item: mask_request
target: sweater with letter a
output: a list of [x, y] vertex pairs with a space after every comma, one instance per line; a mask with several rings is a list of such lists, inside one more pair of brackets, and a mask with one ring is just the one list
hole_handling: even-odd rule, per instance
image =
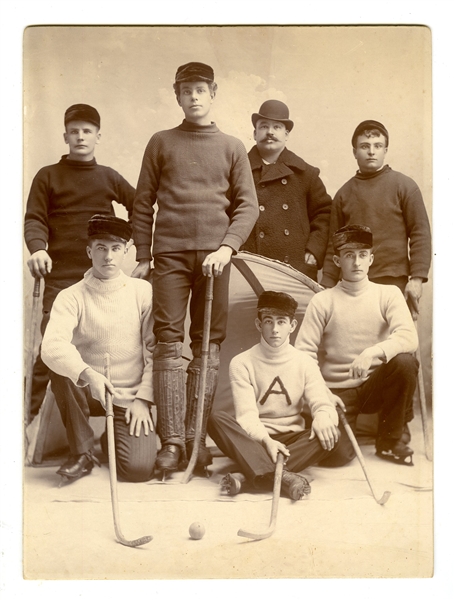
[[[235, 252], [245, 242], [258, 216], [258, 204], [251, 171], [245, 148], [241, 141], [220, 131], [215, 124], [201, 126], [185, 121], [178, 127], [156, 133], [151, 138], [145, 150], [134, 203], [133, 224], [133, 236], [137, 251], [137, 260], [151, 259], [151, 244], [153, 238], [153, 255], [169, 252], [181, 252], [191, 250], [216, 250], [222, 245], [230, 246]], [[154, 235], [153, 230], [155, 202], [158, 206]]]
[[152, 354], [155, 343], [151, 323], [152, 293], [151, 285], [146, 281], [129, 277], [122, 272], [115, 279], [103, 280], [94, 277], [91, 268], [85, 275], [83, 280], [61, 291], [53, 304], [50, 320], [42, 342], [42, 358], [46, 365], [53, 371], [72, 380], [75, 385], [85, 385], [79, 381], [81, 373], [89, 367], [103, 374], [105, 353], [109, 353], [111, 365], [111, 379], [116, 391], [113, 401], [115, 405], [125, 408], [136, 398], [151, 402], [153, 398], [152, 391]]
[[236, 420], [252, 439], [259, 441], [269, 434], [304, 431], [304, 421], [302, 414], [303, 407], [307, 402], [313, 417], [322, 410], [329, 413], [333, 422], [337, 425], [338, 417], [332, 401], [332, 396], [325, 384], [315, 361], [306, 354], [297, 350], [288, 341], [277, 348], [270, 347], [262, 337], [260, 343], [233, 358], [230, 364], [229, 373], [233, 396]]

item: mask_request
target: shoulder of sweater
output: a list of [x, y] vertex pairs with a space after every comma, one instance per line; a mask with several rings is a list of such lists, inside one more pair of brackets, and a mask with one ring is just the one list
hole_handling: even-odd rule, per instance
[[254, 355], [259, 351], [261, 347], [260, 342], [250, 348], [236, 355], [231, 359], [230, 364], [234, 366], [242, 364], [249, 361], [250, 357]]

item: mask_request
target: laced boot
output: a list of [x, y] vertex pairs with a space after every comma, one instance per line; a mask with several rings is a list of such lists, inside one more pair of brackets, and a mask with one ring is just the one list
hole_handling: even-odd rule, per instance
[[[212, 456], [209, 450], [206, 446], [207, 422], [211, 412], [217, 385], [219, 364], [219, 345], [211, 343], [209, 347], [204, 404], [200, 444], [197, 459], [197, 466], [204, 469], [212, 463]], [[193, 351], [194, 357], [187, 369], [187, 406], [185, 422], [186, 436], [186, 451], [187, 459], [189, 460], [193, 450], [194, 444], [200, 376], [201, 360], [201, 344], [194, 344]]]
[[90, 474], [95, 464], [100, 465], [99, 461], [93, 454], [92, 450], [79, 455], [71, 455], [67, 461], [58, 469], [57, 474], [61, 476], [60, 486], [67, 483], [71, 483], [85, 476]]
[[299, 473], [294, 473], [284, 469], [282, 476], [281, 492], [292, 500], [301, 500], [305, 496], [311, 493], [311, 487], [306, 477]]
[[157, 408], [157, 432], [160, 436], [162, 447], [156, 459], [156, 469], [161, 472], [163, 481], [165, 481], [167, 474], [178, 469], [181, 457], [184, 453], [185, 429], [184, 425], [185, 403], [185, 376], [182, 355], [183, 343], [177, 342], [175, 343], [158, 343], [154, 350], [153, 371], [153, 384], [154, 398]]

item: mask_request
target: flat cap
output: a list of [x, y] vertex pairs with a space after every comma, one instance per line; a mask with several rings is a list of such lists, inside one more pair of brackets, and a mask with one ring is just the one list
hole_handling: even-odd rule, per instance
[[383, 124], [377, 121], [373, 120], [367, 120], [360, 123], [356, 128], [353, 134], [352, 139], [352, 146], [356, 148], [356, 143], [357, 137], [359, 137], [364, 131], [369, 130], [375, 129], [379, 131], [386, 139], [388, 145], [389, 141], [389, 135], [387, 130]]
[[373, 244], [373, 237], [370, 228], [366, 226], [351, 224], [343, 227], [336, 231], [333, 237], [333, 245], [335, 252], [336, 252], [342, 249], [353, 248], [351, 249], [360, 248], [372, 248]]
[[198, 62], [191, 62], [178, 67], [175, 78], [175, 83], [178, 83], [188, 81], [204, 81], [212, 83], [214, 80], [214, 72], [211, 66]]
[[93, 107], [89, 105], [85, 104], [74, 104], [67, 109], [65, 113], [64, 120], [65, 125], [71, 121], [86, 121], [92, 123], [100, 129], [100, 116], [97, 110]]
[[288, 316], [292, 319], [294, 318], [298, 305], [297, 301], [291, 296], [283, 292], [269, 291], [265, 291], [259, 296], [257, 308], [259, 313], [267, 312], [268, 313], [277, 315]]
[[96, 214], [88, 221], [88, 237], [107, 236], [114, 236], [122, 239], [127, 242], [131, 239], [132, 233], [132, 227], [128, 222], [118, 217], [107, 215]]

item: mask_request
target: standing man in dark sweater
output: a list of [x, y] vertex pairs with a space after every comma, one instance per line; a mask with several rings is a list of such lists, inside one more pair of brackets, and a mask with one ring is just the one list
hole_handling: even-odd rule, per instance
[[[198, 465], [204, 467], [212, 463], [211, 453], [205, 447], [206, 422], [210, 413], [217, 382], [220, 346], [225, 337], [228, 306], [228, 288], [231, 256], [246, 240], [258, 216], [257, 200], [245, 148], [239, 140], [220, 132], [209, 116], [217, 88], [212, 67], [202, 63], [192, 62], [178, 67], [174, 87], [178, 103], [186, 116], [180, 126], [153, 134], [145, 151], [134, 203], [133, 234], [139, 264], [132, 275], [141, 278], [148, 278], [153, 255], [153, 305], [154, 331], [157, 343], [154, 353], [153, 370], [154, 397], [157, 407], [158, 431], [162, 446], [155, 465], [163, 474], [176, 470], [181, 460], [190, 455], [193, 447], [198, 385], [200, 374], [206, 277], [215, 276], [207, 379], [201, 449], [198, 456]], [[190, 334], [193, 359], [187, 369], [187, 403], [185, 397], [185, 376], [182, 357], [185, 319], [189, 297], [191, 319]], [[159, 206], [153, 234], [155, 203]]]
[[388, 149], [389, 135], [384, 125], [377, 121], [368, 120], [359, 124], [355, 130], [352, 139], [353, 153], [357, 161], [359, 169], [354, 177], [341, 187], [334, 198], [331, 215], [330, 230], [330, 239], [323, 269], [322, 286], [333, 287], [340, 277], [340, 269], [333, 261], [334, 251], [332, 237], [339, 228], [354, 223], [364, 223], [374, 232], [374, 261], [370, 269], [369, 279], [376, 283], [397, 285], [404, 294], [415, 315], [419, 312], [419, 301], [422, 294], [422, 283], [427, 281], [431, 260], [431, 235], [428, 217], [420, 190], [416, 183], [409, 177], [392, 169], [384, 163]]
[[317, 270], [322, 267], [327, 245], [331, 204], [331, 200], [319, 175], [320, 171], [286, 148], [286, 143], [294, 124], [289, 118], [289, 109], [284, 103], [277, 100], [268, 100], [261, 105], [259, 112], [252, 115], [256, 144], [248, 154], [258, 198], [260, 213], [259, 218], [250, 236], [242, 249], [287, 263], [317, 281]]
[[[114, 215], [113, 201], [123, 205], [131, 216], [134, 194], [134, 188], [118, 173], [109, 167], [98, 165], [94, 157], [95, 147], [100, 139], [100, 115], [96, 109], [86, 104], [74, 104], [66, 110], [64, 118], [64, 139], [69, 148], [69, 154], [62, 157], [59, 163], [41, 168], [33, 180], [27, 203], [24, 229], [25, 241], [31, 255], [27, 263], [33, 277], [44, 278], [43, 313], [41, 332], [45, 332], [53, 302], [58, 292], [81, 280], [91, 264], [85, 249], [87, 245], [87, 222], [95, 214]], [[31, 416], [36, 415], [43, 400], [49, 378], [48, 369], [38, 354], [34, 367], [31, 406]]]

